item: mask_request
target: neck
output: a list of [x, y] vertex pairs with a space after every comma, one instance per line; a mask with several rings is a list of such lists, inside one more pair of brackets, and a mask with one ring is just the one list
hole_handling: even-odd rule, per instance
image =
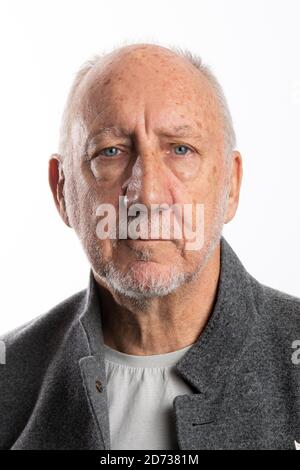
[[96, 279], [100, 294], [104, 343], [109, 346], [124, 353], [134, 355], [152, 355], [166, 353], [181, 349], [194, 343], [205, 327], [213, 310], [216, 298], [220, 271], [220, 242], [206, 264], [197, 277], [190, 282], [183, 285], [171, 294], [161, 297], [152, 298], [142, 303], [133, 301], [125, 297], [116, 295], [105, 287]]

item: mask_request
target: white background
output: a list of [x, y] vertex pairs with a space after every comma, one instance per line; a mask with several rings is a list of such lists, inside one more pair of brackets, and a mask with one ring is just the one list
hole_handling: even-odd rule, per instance
[[173, 44], [196, 52], [210, 65], [222, 84], [230, 106], [237, 135], [237, 147], [243, 156], [244, 174], [239, 207], [235, 219], [225, 227], [223, 233], [249, 272], [261, 282], [300, 297], [300, 251], [299, 246], [300, 224], [300, 134], [299, 129], [300, 107], [300, 1], [227, 0], [117, 1], [68, 0], [34, 1], [0, 1], [1, 85], [0, 89], [1, 161], [0, 199], [1, 203], [1, 243], [0, 247], [1, 285], [0, 333], [7, 331], [45, 312], [57, 303], [87, 285], [89, 268], [86, 258], [74, 233], [62, 223], [54, 206], [48, 185], [47, 173], [48, 159], [51, 153], [57, 151], [58, 130], [61, 114], [70, 84], [77, 68], [94, 53], [107, 51], [125, 41], [158, 42], [163, 45]]

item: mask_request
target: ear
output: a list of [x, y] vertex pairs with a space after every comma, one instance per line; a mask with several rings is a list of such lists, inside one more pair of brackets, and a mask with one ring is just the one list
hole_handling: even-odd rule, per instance
[[235, 215], [238, 206], [239, 200], [240, 190], [242, 179], [243, 171], [241, 154], [235, 150], [232, 155], [231, 160], [231, 169], [229, 185], [230, 185], [228, 199], [228, 203], [227, 210], [224, 222], [225, 224], [231, 221]]
[[56, 207], [62, 219], [67, 226], [71, 227], [67, 214], [64, 193], [64, 187], [65, 179], [63, 171], [62, 163], [62, 159], [61, 155], [57, 154], [52, 154], [49, 161], [49, 166], [48, 177], [50, 186], [53, 196]]

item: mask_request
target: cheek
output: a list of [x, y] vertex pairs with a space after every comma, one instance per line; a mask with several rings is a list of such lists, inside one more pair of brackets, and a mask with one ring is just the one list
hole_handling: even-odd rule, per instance
[[166, 165], [170, 173], [172, 173], [179, 183], [187, 184], [187, 185], [191, 184], [198, 179], [199, 175], [203, 169], [202, 170], [203, 163], [199, 155], [193, 155], [186, 159], [182, 158], [174, 158], [166, 159]]
[[117, 206], [118, 202], [118, 198], [121, 193], [121, 182], [116, 181], [112, 181], [112, 179], [100, 178], [96, 178], [90, 167], [89, 162], [83, 162], [76, 174], [76, 178], [73, 178], [73, 185], [75, 189], [74, 193], [76, 194], [77, 202], [77, 206], [79, 210], [83, 210], [87, 213], [95, 213], [97, 206], [102, 203], [108, 203]]
[[[196, 224], [196, 220], [199, 220], [203, 211], [205, 231], [208, 231], [216, 217], [216, 214], [219, 209], [219, 201], [223, 186], [222, 174], [217, 164], [213, 164], [208, 167], [206, 171], [199, 175], [197, 182], [193, 182], [193, 184], [185, 185], [181, 188], [177, 186], [176, 190], [178, 194], [177, 198], [180, 198], [183, 203], [191, 203], [193, 206], [193, 227], [195, 230]], [[200, 208], [200, 204], [203, 206]]]
[[213, 165], [210, 169], [207, 177], [205, 183], [205, 198], [213, 204], [214, 202], [217, 198], [220, 191], [221, 183], [221, 175], [217, 165]]
[[85, 236], [85, 231], [90, 229], [90, 224], [92, 224], [96, 207], [95, 189], [92, 182], [88, 181], [81, 172], [72, 170], [66, 177], [65, 186], [65, 196], [68, 215], [72, 226], [80, 238]]
[[219, 190], [221, 179], [221, 175], [217, 165], [203, 165], [200, 172], [198, 172], [197, 177], [192, 181], [180, 181], [174, 178], [170, 181], [170, 186], [172, 189], [174, 201], [175, 200], [182, 203], [197, 203], [195, 202], [205, 203], [211, 201], [213, 202]]
[[205, 192], [203, 195], [204, 202], [206, 202], [207, 210], [208, 213], [212, 218], [214, 215], [220, 199], [220, 195], [223, 189], [223, 183], [222, 174], [220, 170], [217, 165], [213, 165], [211, 169], [207, 178], [205, 188]]
[[[112, 240], [106, 238], [102, 239], [97, 235], [97, 227], [99, 222], [102, 218], [97, 211], [101, 204], [109, 204], [115, 208], [115, 213], [118, 214], [119, 197], [121, 189], [117, 185], [109, 191], [108, 188], [99, 181], [96, 181], [89, 171], [76, 172], [76, 178], [72, 177], [68, 179], [68, 189], [69, 211], [72, 226], [81, 242], [91, 257], [94, 256], [98, 257], [101, 250], [102, 259], [109, 259], [112, 255]], [[107, 213], [100, 212], [106, 217]]]

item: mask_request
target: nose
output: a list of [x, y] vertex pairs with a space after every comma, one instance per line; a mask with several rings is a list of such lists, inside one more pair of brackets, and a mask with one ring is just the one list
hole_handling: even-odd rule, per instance
[[127, 206], [138, 203], [150, 208], [152, 204], [165, 204], [172, 205], [171, 182], [166, 168], [164, 168], [163, 163], [158, 161], [158, 159], [151, 155], [145, 156], [139, 155], [136, 159], [131, 172], [130, 176], [123, 185], [122, 188], [126, 197]]

